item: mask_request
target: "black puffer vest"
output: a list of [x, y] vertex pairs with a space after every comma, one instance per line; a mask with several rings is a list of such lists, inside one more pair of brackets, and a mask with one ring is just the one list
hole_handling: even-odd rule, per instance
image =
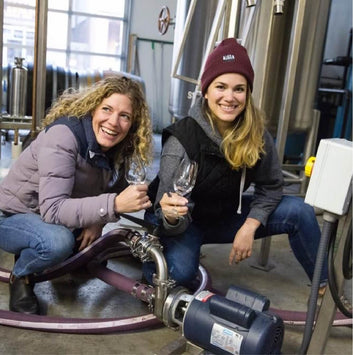
[[[189, 116], [164, 129], [162, 135], [162, 146], [170, 135], [175, 136], [183, 146], [189, 158], [198, 162], [199, 168], [195, 187], [190, 195], [195, 204], [192, 214], [193, 221], [213, 221], [229, 215], [236, 214], [239, 202], [239, 198], [241, 174], [241, 170], [238, 171], [232, 170], [216, 143], [213, 142], [194, 119]], [[247, 169], [243, 192], [249, 187], [251, 179], [252, 171]], [[152, 186], [158, 182], [153, 181]]]

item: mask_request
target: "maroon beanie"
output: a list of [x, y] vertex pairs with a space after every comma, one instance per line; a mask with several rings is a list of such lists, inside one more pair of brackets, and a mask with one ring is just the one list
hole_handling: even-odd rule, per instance
[[226, 73], [237, 73], [242, 75], [247, 79], [251, 92], [253, 87], [254, 73], [246, 48], [239, 44], [235, 38], [227, 38], [222, 41], [210, 54], [207, 59], [201, 79], [201, 83], [202, 95], [204, 96], [210, 83], [217, 77]]

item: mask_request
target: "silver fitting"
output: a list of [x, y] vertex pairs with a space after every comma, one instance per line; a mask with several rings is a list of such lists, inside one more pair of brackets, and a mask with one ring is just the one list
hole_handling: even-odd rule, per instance
[[283, 12], [284, 4], [284, 0], [274, 0], [274, 14], [277, 15], [282, 15], [284, 11]]
[[162, 250], [163, 248], [159, 241], [159, 238], [150, 234], [145, 233], [143, 235], [136, 231], [132, 235], [128, 237], [127, 242], [131, 250], [132, 255], [137, 258], [139, 258], [142, 262], [153, 261], [151, 257], [148, 252], [151, 247], [156, 248]]
[[249, 7], [257, 6], [256, 5], [256, 0], [247, 0], [246, 2], [246, 6]]

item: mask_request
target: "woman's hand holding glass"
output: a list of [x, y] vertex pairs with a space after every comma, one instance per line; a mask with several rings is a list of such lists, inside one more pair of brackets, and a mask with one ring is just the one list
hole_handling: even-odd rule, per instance
[[128, 183], [132, 185], [144, 184], [146, 179], [146, 169], [144, 164], [142, 160], [137, 155], [133, 155], [126, 158], [125, 159], [125, 177]]
[[115, 213], [130, 213], [139, 211], [151, 207], [151, 202], [147, 194], [148, 188], [147, 184], [141, 184], [139, 185], [130, 185], [125, 189], [118, 195], [116, 196], [115, 201]]
[[[194, 161], [190, 161], [187, 159], [183, 159], [178, 166], [173, 179], [173, 183], [174, 193], [168, 193], [164, 195], [160, 203], [164, 214], [170, 223], [174, 223], [179, 219], [183, 219], [188, 211], [187, 204], [188, 200], [184, 196], [188, 195], [191, 192], [195, 185], [197, 175], [198, 167], [197, 163]], [[162, 205], [163, 202], [164, 208]]]
[[160, 205], [163, 213], [165, 217], [170, 224], [176, 224], [179, 219], [184, 217], [188, 212], [188, 205], [187, 207], [188, 200], [184, 197], [180, 196], [175, 193], [168, 192], [168, 193], [163, 194], [162, 198], [160, 201]]
[[130, 185], [118, 195], [115, 199], [115, 213], [128, 213], [135, 212], [151, 207], [151, 202], [147, 194], [148, 186], [145, 182], [146, 178], [146, 169], [142, 161], [138, 156], [134, 155], [125, 159], [125, 177], [127, 181]]

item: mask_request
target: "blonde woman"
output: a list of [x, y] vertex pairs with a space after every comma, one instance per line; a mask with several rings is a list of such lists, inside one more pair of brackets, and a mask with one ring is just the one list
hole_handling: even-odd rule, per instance
[[40, 310], [33, 286], [28, 281], [28, 275], [40, 272], [64, 260], [72, 254], [76, 248], [81, 251], [100, 236], [104, 224], [117, 221], [120, 213], [134, 212], [151, 206], [146, 184], [128, 186], [124, 177], [124, 157], [137, 153], [146, 163], [150, 161], [152, 136], [150, 118], [144, 95], [138, 83], [126, 77], [113, 76], [102, 80], [83, 92], [67, 91], [53, 105], [43, 122], [43, 129], [36, 138], [20, 155], [0, 185], [0, 248], [15, 255], [15, 262], [10, 279], [10, 310], [31, 314], [39, 314]]
[[[279, 234], [288, 234], [290, 243], [295, 255], [310, 279], [312, 280], [318, 246], [321, 235], [313, 208], [303, 202], [302, 198], [282, 196], [283, 175], [272, 137], [265, 128], [263, 114], [254, 106], [251, 94], [254, 76], [252, 65], [246, 51], [233, 37], [222, 41], [208, 57], [201, 80], [202, 95], [190, 110], [190, 116], [180, 120], [163, 131], [160, 170], [157, 178], [150, 185], [149, 194], [154, 206], [145, 214], [145, 219], [159, 224], [160, 239], [163, 246], [170, 275], [177, 283], [192, 288], [197, 274], [201, 245], [207, 243], [231, 243], [228, 264], [238, 263], [251, 256], [254, 239]], [[173, 192], [173, 178], [176, 168], [182, 159], [195, 160], [198, 164], [198, 173], [195, 186], [189, 195], [182, 197]], [[155, 265], [149, 263], [144, 263], [145, 278], [151, 283]], [[323, 287], [326, 282], [327, 266], [325, 265], [321, 279]], [[244, 194], [251, 184], [255, 187], [253, 191]]]

